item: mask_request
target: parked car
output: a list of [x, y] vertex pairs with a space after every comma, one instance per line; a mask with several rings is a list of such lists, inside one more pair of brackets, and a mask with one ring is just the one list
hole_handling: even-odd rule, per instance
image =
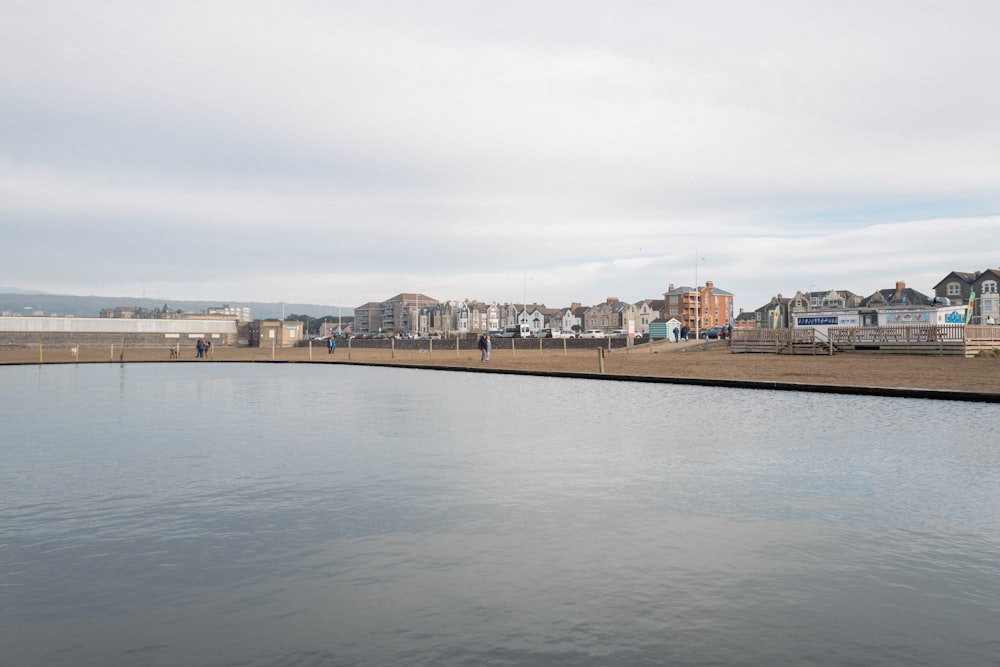
[[605, 333], [601, 330], [588, 330], [581, 334], [579, 338], [588, 338], [590, 339], [605, 338]]
[[543, 328], [538, 330], [535, 334], [536, 337], [541, 338], [547, 338], [558, 337], [558, 332], [554, 332], [551, 328]]
[[529, 327], [525, 324], [517, 324], [506, 326], [500, 335], [503, 338], [528, 338], [532, 337]]
[[499, 337], [503, 334], [501, 330], [487, 330], [487, 335], [492, 338]]
[[712, 327], [701, 332], [701, 337], [707, 340], [712, 339], [726, 338], [727, 332], [728, 330], [724, 327]]
[[562, 330], [560, 333], [560, 337], [567, 338], [577, 338], [577, 333], [572, 330]]
[[627, 337], [627, 331], [621, 329], [617, 329], [610, 332], [609, 336], [613, 338], [622, 337]]

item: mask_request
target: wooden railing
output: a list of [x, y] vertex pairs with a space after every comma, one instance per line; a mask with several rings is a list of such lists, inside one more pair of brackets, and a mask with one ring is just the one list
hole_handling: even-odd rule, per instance
[[879, 327], [830, 327], [826, 334], [809, 327], [785, 329], [734, 329], [732, 339], [732, 353], [817, 354], [833, 354], [839, 351], [875, 351], [890, 353], [974, 356], [980, 352], [1000, 349], [1000, 326], [982, 325], [946, 324], [942, 325], [895, 325]]
[[965, 326], [960, 324], [948, 324], [944, 325], [896, 325], [880, 327], [829, 327], [829, 339], [835, 347], [890, 343], [900, 344], [915, 343], [962, 342], [966, 338]]

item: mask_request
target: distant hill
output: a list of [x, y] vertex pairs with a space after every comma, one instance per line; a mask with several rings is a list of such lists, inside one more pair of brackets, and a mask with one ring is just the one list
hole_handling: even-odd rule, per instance
[[[193, 313], [201, 312], [207, 308], [228, 305], [236, 307], [249, 306], [255, 319], [272, 319], [291, 314], [308, 315], [312, 317], [322, 317], [328, 315], [338, 315], [338, 306], [313, 304], [257, 302], [170, 300], [146, 298], [63, 295], [35, 292], [9, 287], [0, 287], [0, 313], [6, 312], [26, 314], [28, 310], [41, 311], [46, 315], [85, 317], [98, 317], [102, 309], [123, 306], [151, 308], [162, 307], [165, 303], [171, 308]], [[345, 317], [353, 316], [353, 308], [341, 307], [340, 314]]]

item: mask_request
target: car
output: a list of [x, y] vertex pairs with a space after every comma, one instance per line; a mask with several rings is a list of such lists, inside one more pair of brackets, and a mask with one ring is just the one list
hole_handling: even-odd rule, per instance
[[725, 339], [728, 333], [728, 329], [724, 327], [712, 327], [701, 332], [701, 338], [708, 340], [709, 339]]
[[500, 337], [502, 335], [502, 331], [500, 330], [487, 330], [487, 335], [492, 338]]
[[627, 337], [627, 332], [622, 329], [617, 329], [610, 332], [609, 336], [613, 338], [622, 337]]
[[601, 338], [605, 338], [605, 333], [601, 330], [588, 330], [581, 334], [580, 338], [596, 339]]
[[553, 331], [551, 328], [542, 328], [535, 333], [535, 337], [542, 338], [550, 338], [559, 336], [558, 332]]
[[529, 327], [525, 324], [507, 325], [499, 336], [503, 338], [528, 338], [532, 337]]
[[574, 330], [562, 330], [560, 333], [560, 337], [565, 338], [576, 338], [577, 334]]

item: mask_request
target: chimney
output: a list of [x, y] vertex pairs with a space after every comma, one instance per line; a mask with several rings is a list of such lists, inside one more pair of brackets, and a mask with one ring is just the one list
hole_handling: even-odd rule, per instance
[[710, 280], [708, 281], [706, 281], [706, 286], [709, 290], [710, 289], [714, 287], [714, 282]]
[[896, 284], [896, 290], [899, 291], [903, 290], [906, 286], [904, 281], [897, 281]]
[[669, 283], [668, 286], [668, 292], [674, 291], [675, 287], [673, 283]]

